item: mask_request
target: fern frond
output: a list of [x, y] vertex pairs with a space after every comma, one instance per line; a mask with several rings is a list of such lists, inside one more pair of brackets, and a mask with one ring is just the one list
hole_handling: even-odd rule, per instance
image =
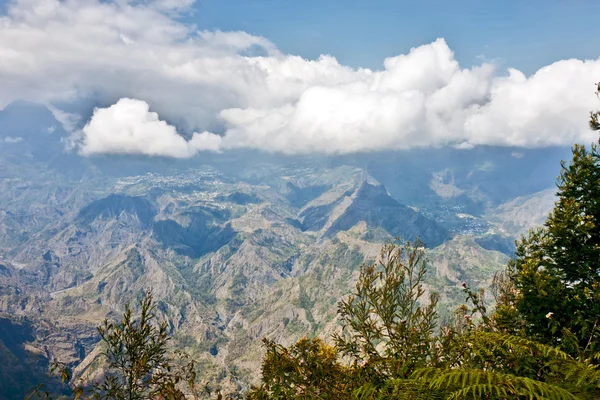
[[377, 387], [370, 383], [364, 385], [354, 391], [352, 395], [353, 400], [440, 400], [444, 400], [448, 397], [446, 391], [437, 389], [428, 388], [411, 379], [406, 379], [399, 378], [395, 379], [390, 379], [386, 381], [383, 387]]
[[528, 378], [496, 372], [471, 369], [452, 369], [424, 368], [416, 371], [411, 377], [429, 388], [450, 390], [450, 399], [461, 399], [494, 397], [505, 398], [518, 398], [522, 396], [532, 399], [565, 400], [575, 400], [579, 397], [558, 386]]
[[575, 382], [576, 386], [588, 385], [600, 390], [600, 371], [597, 366], [591, 365], [584, 363], [579, 362], [575, 362], [566, 366], [565, 376], [566, 380]]
[[357, 400], [364, 400], [373, 399], [377, 392], [377, 388], [372, 384], [368, 383], [364, 385], [355, 390], [352, 394], [352, 399]]
[[381, 400], [410, 400], [442, 400], [446, 399], [447, 395], [446, 391], [434, 388], [425, 387], [421, 384], [411, 379], [391, 379], [387, 381], [385, 387], [384, 386], [385, 395], [380, 397]]
[[474, 399], [488, 398], [492, 395], [499, 398], [505, 398], [514, 397], [514, 392], [507, 390], [507, 388], [501, 385], [478, 384], [469, 386], [451, 393], [448, 399], [463, 399], [476, 398]]
[[530, 353], [533, 350], [538, 352], [541, 356], [554, 358], [564, 360], [574, 360], [568, 354], [558, 348], [537, 342], [533, 340], [518, 336], [494, 332], [476, 331], [469, 334], [467, 338], [474, 346], [497, 349], [502, 348], [510, 350]]

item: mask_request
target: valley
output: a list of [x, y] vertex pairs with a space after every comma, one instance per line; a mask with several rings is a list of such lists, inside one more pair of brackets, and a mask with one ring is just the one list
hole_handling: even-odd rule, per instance
[[27, 355], [16, 352], [4, 335], [0, 337], [0, 350], [11, 354], [17, 364], [43, 374], [49, 360], [60, 360], [74, 367], [75, 376], [93, 378], [98, 372], [96, 326], [106, 318], [117, 318], [126, 303], [136, 301], [145, 289], [151, 289], [159, 303], [159, 316], [168, 321], [174, 344], [199, 360], [202, 377], [229, 385], [247, 385], [256, 381], [262, 352], [260, 341], [263, 336], [288, 346], [303, 336], [327, 336], [338, 328], [336, 318], [337, 302], [352, 290], [361, 264], [377, 259], [381, 245], [393, 239], [413, 241], [420, 237], [429, 249], [428, 289], [440, 292], [446, 318], [463, 299], [460, 282], [466, 281], [474, 287], [488, 287], [495, 272], [502, 269], [510, 257], [516, 237], [541, 223], [553, 205], [553, 184], [560, 158], [570, 150], [562, 148], [531, 150], [524, 158], [511, 156], [511, 149], [491, 148], [440, 151], [436, 149], [354, 156], [283, 157], [247, 151], [213, 154], [188, 160], [120, 156], [84, 157], [64, 150], [68, 135], [49, 110], [34, 104], [16, 103], [0, 112], [0, 246], [0, 311], [9, 336], [22, 336]]

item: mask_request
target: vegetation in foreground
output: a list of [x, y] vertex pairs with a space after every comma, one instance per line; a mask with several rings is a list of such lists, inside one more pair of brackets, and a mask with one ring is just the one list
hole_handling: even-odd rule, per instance
[[[544, 227], [532, 231], [518, 242], [516, 255], [503, 274], [496, 276], [494, 287], [495, 308], [488, 313], [482, 292], [475, 293], [463, 284], [468, 304], [457, 309], [452, 321], [441, 321], [436, 310], [438, 295], [426, 292], [423, 281], [427, 266], [421, 242], [383, 246], [380, 259], [375, 263], [363, 266], [353, 295], [338, 303], [338, 315], [342, 330], [331, 338], [331, 344], [319, 338], [305, 338], [288, 348], [266, 340], [262, 371], [262, 384], [246, 393], [229, 393], [226, 398], [276, 399], [600, 399], [600, 192], [600, 143], [588, 148], [576, 144], [570, 164], [563, 163], [558, 183], [558, 200]], [[107, 322], [98, 329], [103, 342], [104, 376], [94, 382], [78, 382], [73, 385], [74, 398], [115, 399], [174, 399], [211, 397], [207, 385], [198, 390], [194, 363], [181, 353], [169, 356], [167, 326], [154, 321], [154, 303], [149, 292], [140, 302], [139, 318], [134, 318], [132, 309], [127, 307], [120, 323]], [[600, 131], [600, 112], [591, 113], [590, 128]], [[40, 386], [29, 398], [50, 398]], [[57, 364], [65, 382], [69, 380], [69, 372]]]

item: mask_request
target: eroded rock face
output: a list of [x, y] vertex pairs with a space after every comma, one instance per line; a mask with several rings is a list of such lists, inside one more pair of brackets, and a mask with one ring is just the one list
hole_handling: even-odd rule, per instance
[[[199, 184], [194, 174], [179, 176], [142, 177], [114, 183], [121, 191], [90, 200], [78, 198], [67, 204], [63, 217], [53, 221], [11, 250], [14, 256], [0, 267], [0, 304], [3, 310], [55, 323], [58, 331], [47, 329], [28, 342], [30, 347], [43, 348], [47, 357], [64, 360], [74, 366], [80, 364], [77, 374], [94, 374], [93, 350], [98, 337], [93, 328], [105, 318], [117, 318], [127, 302], [135, 302], [143, 290], [152, 289], [159, 304], [158, 313], [171, 325], [174, 341], [207, 362], [223, 368], [242, 362], [248, 374], [260, 366], [260, 338], [265, 335], [290, 343], [301, 336], [335, 323], [335, 301], [348, 292], [367, 248], [381, 245], [365, 239], [365, 234], [374, 229], [389, 238], [400, 235], [428, 235], [437, 228], [439, 238], [447, 233], [431, 221], [421, 224], [418, 213], [392, 199], [383, 187], [361, 173], [349, 171], [347, 180], [309, 190], [311, 199], [301, 210], [286, 198], [286, 186], [262, 187], [262, 197], [239, 194], [249, 192], [247, 183], [222, 184], [218, 178], [205, 178]], [[321, 279], [297, 286], [308, 277], [330, 273], [336, 278], [329, 290], [318, 287], [328, 279]], [[363, 237], [355, 239], [344, 233], [357, 228]], [[179, 184], [185, 189], [173, 190]]]
[[448, 232], [431, 219], [427, 218], [406, 206], [402, 205], [391, 197], [383, 186], [363, 182], [353, 195], [352, 202], [327, 230], [327, 235], [331, 236], [340, 231], [345, 231], [349, 230], [358, 223], [364, 220], [369, 228], [382, 228], [391, 236], [413, 241], [420, 237], [428, 246], [435, 247], [450, 237]]
[[81, 362], [87, 353], [93, 349], [97, 340], [89, 341], [81, 338], [90, 337], [91, 333], [79, 324], [71, 325], [49, 323], [43, 320], [34, 320], [27, 318], [17, 318], [13, 316], [0, 317], [0, 371], [0, 399], [13, 399], [26, 398], [36, 386], [43, 382], [46, 390], [56, 393], [68, 393], [69, 388], [62, 384], [58, 378], [49, 374], [50, 361], [54, 359], [60, 359], [72, 364]]

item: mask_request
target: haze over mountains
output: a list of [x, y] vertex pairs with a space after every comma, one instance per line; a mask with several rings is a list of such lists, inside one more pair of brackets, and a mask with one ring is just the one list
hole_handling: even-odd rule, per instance
[[[260, 361], [259, 339], [265, 336], [288, 344], [304, 335], [323, 335], [335, 329], [336, 303], [352, 286], [360, 264], [377, 256], [381, 244], [396, 237], [405, 240], [420, 238], [429, 246], [432, 269], [428, 282], [450, 308], [460, 296], [460, 281], [467, 280], [477, 286], [487, 286], [492, 275], [506, 263], [516, 235], [539, 223], [552, 206], [552, 189], [561, 158], [568, 157], [569, 148], [520, 149], [492, 147], [469, 149], [429, 149], [334, 156], [280, 156], [244, 150], [183, 160], [124, 156], [83, 157], [64, 150], [68, 134], [45, 106], [17, 101], [0, 112], [0, 305], [8, 334], [26, 344], [26, 354], [4, 339], [4, 349], [13, 364], [27, 369], [49, 357], [77, 365], [76, 374], [94, 374], [97, 338], [94, 328], [103, 318], [117, 316], [125, 303], [136, 299], [144, 288], [152, 288], [159, 301], [160, 315], [168, 320], [176, 343], [202, 361], [204, 375], [220, 378], [236, 367], [245, 381], [251, 381]], [[31, 333], [23, 336], [16, 331], [25, 329]]]

